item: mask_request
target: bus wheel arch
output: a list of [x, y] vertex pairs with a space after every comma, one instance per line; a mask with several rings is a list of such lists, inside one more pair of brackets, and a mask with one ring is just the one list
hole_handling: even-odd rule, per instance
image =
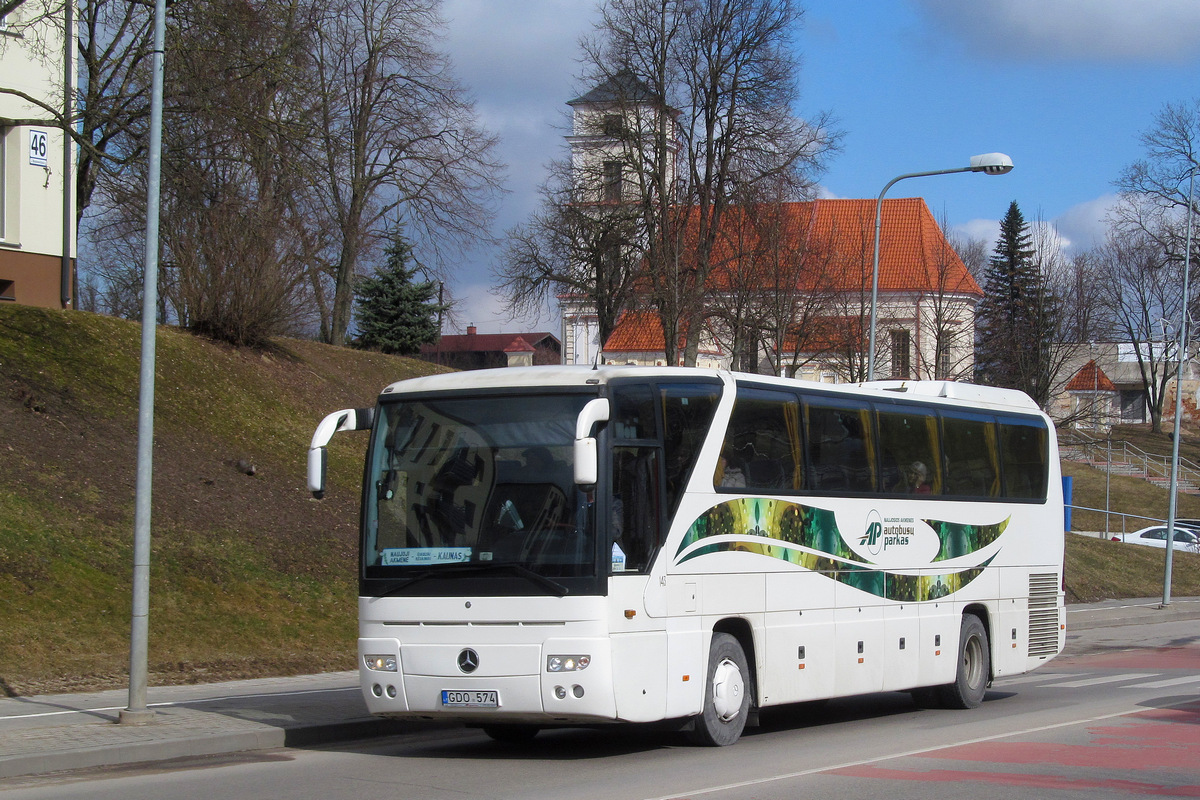
[[961, 619], [955, 682], [939, 687], [940, 698], [944, 707], [962, 709], [975, 708], [981, 704], [992, 677], [991, 648], [988, 631], [986, 611], [980, 608], [967, 608]]
[[708, 746], [727, 746], [736, 742], [747, 724], [754, 720], [756, 708], [755, 697], [754, 652], [749, 627], [744, 621], [727, 620], [716, 626], [712, 635], [706, 669], [702, 710], [691, 721], [687, 729], [688, 739], [696, 744]]

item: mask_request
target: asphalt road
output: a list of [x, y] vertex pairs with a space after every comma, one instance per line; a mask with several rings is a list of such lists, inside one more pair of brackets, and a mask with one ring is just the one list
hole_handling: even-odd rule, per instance
[[888, 693], [831, 702], [821, 708], [788, 708], [764, 713], [763, 724], [731, 748], [713, 749], [689, 747], [679, 735], [637, 727], [543, 732], [527, 746], [500, 746], [476, 731], [456, 729], [364, 740], [329, 747], [276, 749], [236, 755], [178, 760], [149, 767], [125, 767], [15, 780], [0, 786], [0, 800], [107, 798], [169, 800], [228, 798], [428, 800], [486, 798], [598, 799], [709, 798], [716, 800], [873, 797], [937, 799], [1088, 798], [1159, 796], [1200, 797], [1200, 621], [1139, 621], [1072, 632], [1066, 653], [1036, 673], [996, 682], [982, 707], [971, 711], [918, 710], [906, 694]]

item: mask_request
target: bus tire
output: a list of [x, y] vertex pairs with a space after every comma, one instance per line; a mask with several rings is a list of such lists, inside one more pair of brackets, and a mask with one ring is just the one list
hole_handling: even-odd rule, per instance
[[961, 624], [956, 678], [955, 682], [941, 687], [941, 697], [944, 707], [962, 709], [976, 708], [981, 704], [990, 679], [990, 649], [987, 634], [982, 621], [973, 614], [964, 614]]
[[714, 633], [711, 643], [702, 712], [694, 718], [688, 737], [693, 743], [708, 746], [729, 746], [738, 740], [746, 724], [750, 710], [750, 672], [744, 651], [735, 636], [724, 633]]
[[482, 727], [482, 731], [491, 739], [502, 744], [523, 744], [532, 741], [541, 729], [535, 725], [513, 724], [505, 725], [491, 725]]

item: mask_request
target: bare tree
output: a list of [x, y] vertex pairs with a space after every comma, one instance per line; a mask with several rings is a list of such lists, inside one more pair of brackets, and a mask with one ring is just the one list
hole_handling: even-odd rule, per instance
[[[930, 285], [921, 293], [917, 303], [917, 335], [925, 350], [933, 355], [927, 359], [919, 347], [915, 372], [921, 379], [956, 380], [969, 378], [973, 370], [973, 315], [965, 315], [965, 306], [972, 301], [968, 299], [973, 288], [971, 275], [953, 244], [945, 237], [937, 242], [935, 251], [929, 254], [930, 266], [928, 273]], [[948, 230], [948, 223], [943, 219], [941, 223], [942, 230]]]
[[[824, 116], [809, 123], [794, 116], [791, 109], [797, 97], [790, 36], [801, 14], [790, 0], [609, 0], [603, 4], [595, 38], [582, 43], [589, 79], [614, 87], [619, 102], [635, 119], [623, 130], [624, 161], [632, 167], [644, 241], [647, 284], [652, 303], [662, 319], [668, 364], [678, 362], [677, 341], [684, 340], [683, 363], [695, 364], [705, 312], [705, 296], [723, 216], [738, 195], [760, 185], [789, 186], [792, 200], [811, 188], [811, 176], [838, 141]], [[638, 93], [619, 97], [622, 86]]]
[[642, 264], [638, 220], [635, 208], [620, 202], [596, 202], [589, 182], [575, 180], [570, 163], [556, 162], [551, 165], [551, 176], [541, 189], [541, 207], [526, 222], [507, 231], [505, 246], [494, 273], [513, 313], [538, 312], [554, 294], [562, 294], [596, 311], [601, 344], [609, 339], [623, 312], [637, 305], [637, 280]]
[[[1102, 295], [1103, 309], [1108, 322], [1123, 341], [1130, 342], [1147, 398], [1152, 430], [1160, 433], [1167, 384], [1174, 372], [1173, 365], [1178, 357], [1178, 338], [1166, 335], [1172, 327], [1177, 331], [1182, 311], [1182, 262], [1167, 257], [1162, 247], [1162, 235], [1155, 236], [1148, 232], [1144, 221], [1136, 225], [1120, 224], [1111, 226], [1107, 240], [1094, 256], [1106, 287]], [[1133, 211], [1127, 208], [1121, 212], [1121, 219], [1128, 220]]]
[[456, 248], [484, 237], [491, 214], [489, 199], [498, 188], [499, 166], [494, 157], [495, 140], [479, 125], [471, 99], [453, 75], [448, 58], [436, 48], [442, 25], [439, 0], [339, 0], [323, 6], [324, 13], [314, 28], [317, 114], [305, 157], [310, 161], [315, 198], [310, 210], [327, 221], [333, 235], [327, 248], [313, 254], [310, 277], [320, 306], [322, 338], [341, 344], [351, 323], [354, 281], [364, 255], [392, 225], [402, 225], [432, 265]]
[[[1109, 239], [1102, 253], [1106, 268], [1114, 277], [1115, 291], [1106, 292], [1109, 314], [1115, 326], [1132, 341], [1149, 401], [1153, 429], [1159, 432], [1168, 373], [1166, 362], [1179, 359], [1178, 342], [1167, 341], [1164, 326], [1182, 318], [1184, 303], [1191, 314], [1192, 299], [1180, 297], [1185, 250], [1187, 218], [1198, 211], [1188, 194], [1191, 176], [1200, 163], [1200, 98], [1186, 103], [1164, 105], [1140, 138], [1147, 155], [1124, 169], [1116, 183], [1122, 198], [1109, 219]], [[1191, 263], [1196, 264], [1199, 247], [1194, 237]], [[1162, 336], [1161, 352], [1155, 349], [1158, 331]]]

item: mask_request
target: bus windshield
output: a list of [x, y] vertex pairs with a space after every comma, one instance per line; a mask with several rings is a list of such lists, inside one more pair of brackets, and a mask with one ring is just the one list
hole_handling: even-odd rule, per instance
[[381, 403], [369, 453], [364, 508], [363, 566], [365, 579], [405, 579], [515, 571], [534, 580], [595, 576], [597, 552], [593, 511], [588, 495], [573, 483], [572, 449], [576, 420], [591, 394], [506, 395], [405, 398]]

